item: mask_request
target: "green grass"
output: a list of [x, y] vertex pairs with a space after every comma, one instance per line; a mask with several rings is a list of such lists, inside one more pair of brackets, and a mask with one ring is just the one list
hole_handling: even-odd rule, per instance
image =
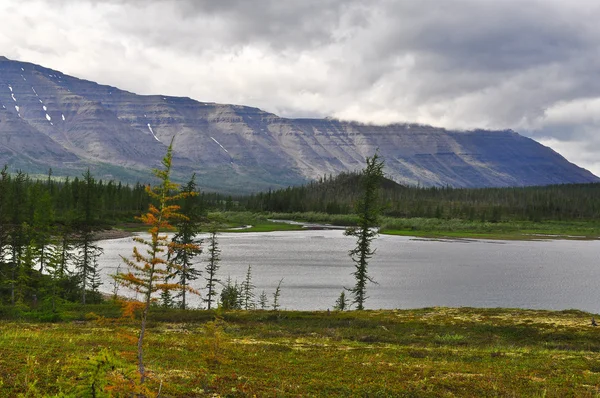
[[[154, 310], [146, 342], [147, 365], [152, 373], [147, 386], [154, 397], [161, 388], [161, 396], [276, 396], [285, 397], [308, 396], [412, 396], [416, 397], [473, 396], [533, 396], [560, 397], [569, 396], [594, 397], [600, 393], [600, 329], [589, 326], [591, 314], [573, 310], [560, 312], [506, 309], [428, 308], [416, 310], [345, 312], [222, 312], [218, 321], [211, 322], [218, 312]], [[82, 391], [103, 352], [109, 352], [117, 360], [100, 374], [108, 383], [121, 382], [121, 388], [128, 388], [123, 379], [134, 378], [136, 321], [121, 321], [89, 315], [85, 321], [54, 323], [35, 323], [23, 321], [0, 321], [0, 386], [3, 396], [68, 394], [84, 395]], [[70, 317], [86, 319], [83, 307], [70, 308]], [[102, 306], [95, 306], [94, 310], [102, 312]], [[114, 316], [114, 308], [105, 314]]]
[[[463, 238], [515, 240], [550, 239], [600, 239], [600, 223], [592, 221], [544, 221], [540, 222], [526, 221], [485, 222], [456, 219], [421, 218], [403, 218], [381, 217], [381, 233], [385, 234], [434, 238]], [[332, 215], [324, 213], [306, 212], [308, 213], [275, 213], [267, 214], [269, 218], [321, 223], [329, 223], [334, 225], [347, 226], [356, 225], [357, 219], [355, 215]]]
[[428, 237], [436, 237], [494, 239], [516, 239], [520, 240], [541, 239], [596, 239], [600, 237], [600, 223], [595, 222], [555, 221], [538, 222], [522, 221], [513, 221], [493, 223], [452, 219], [448, 220], [415, 218], [409, 219], [399, 219], [383, 218], [382, 223], [382, 233], [396, 235]]
[[[600, 223], [591, 221], [544, 221], [540, 222], [524, 221], [485, 222], [454, 219], [422, 218], [399, 218], [383, 217], [381, 221], [381, 233], [392, 235], [412, 236], [428, 238], [460, 238], [514, 240], [560, 239], [600, 239]], [[214, 212], [209, 214], [209, 218], [218, 222], [221, 226], [220, 231], [225, 232], [264, 232], [302, 230], [301, 226], [270, 222], [269, 219], [282, 219], [315, 223], [324, 223], [341, 226], [349, 226], [356, 225], [357, 219], [355, 215], [334, 215], [310, 212], [304, 213], [272, 213], [260, 214], [248, 212]], [[141, 224], [128, 223], [118, 227], [127, 231], [143, 231], [147, 229]], [[252, 224], [252, 228], [237, 230], [230, 229]]]

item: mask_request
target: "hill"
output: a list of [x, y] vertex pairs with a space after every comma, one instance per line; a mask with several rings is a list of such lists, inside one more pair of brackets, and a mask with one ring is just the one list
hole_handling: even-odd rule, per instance
[[427, 186], [480, 187], [495, 186], [519, 186], [595, 182], [600, 180], [588, 171], [574, 165], [552, 150], [513, 131], [455, 131], [414, 124], [398, 124], [379, 126], [325, 119], [286, 119], [253, 107], [197, 101], [192, 99], [159, 95], [142, 96], [113, 87], [72, 77], [61, 72], [30, 63], [13, 61], [0, 57], [0, 163], [8, 163], [13, 170], [20, 169], [30, 173], [46, 173], [51, 166], [56, 174], [69, 175], [78, 174], [89, 166], [98, 178], [129, 181], [146, 180], [149, 168], [157, 166], [173, 136], [177, 136], [174, 146], [176, 178], [184, 181], [193, 172], [198, 173], [198, 183], [206, 189], [227, 192], [250, 192], [301, 184], [321, 176], [362, 169], [366, 156], [372, 155], [378, 147], [386, 162], [386, 173], [394, 180], [404, 184]]

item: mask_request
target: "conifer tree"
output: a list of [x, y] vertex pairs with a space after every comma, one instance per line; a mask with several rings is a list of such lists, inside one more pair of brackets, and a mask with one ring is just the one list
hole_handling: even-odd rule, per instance
[[220, 308], [227, 310], [237, 310], [242, 309], [243, 298], [242, 295], [242, 289], [237, 280], [234, 283], [229, 275], [220, 294]]
[[280, 300], [281, 290], [281, 285], [283, 282], [283, 277], [279, 282], [274, 293], [273, 294], [273, 301], [272, 306], [273, 310], [277, 311], [280, 307], [279, 298]]
[[16, 299], [16, 290], [17, 278], [19, 274], [21, 265], [21, 261], [24, 248], [30, 243], [27, 234], [28, 226], [26, 222], [27, 191], [26, 187], [27, 175], [19, 170], [13, 181], [12, 188], [10, 206], [11, 210], [10, 221], [11, 224], [10, 229], [10, 288], [11, 304], [15, 305]]
[[247, 271], [246, 276], [244, 280], [241, 285], [241, 290], [244, 310], [248, 310], [253, 309], [255, 306], [254, 300], [255, 296], [254, 291], [255, 286], [252, 282], [251, 265], [249, 265]]
[[46, 189], [34, 191], [33, 196], [37, 197], [33, 220], [34, 232], [32, 237], [39, 250], [39, 272], [43, 272], [46, 260], [46, 247], [49, 243], [54, 232], [53, 227], [55, 220], [55, 210], [52, 202], [52, 198], [48, 187], [44, 188]]
[[135, 237], [135, 241], [146, 246], [145, 253], [134, 247], [131, 259], [121, 256], [123, 260], [128, 266], [130, 272], [115, 275], [119, 282], [143, 296], [143, 305], [140, 329], [137, 346], [138, 367], [141, 383], [145, 381], [146, 375], [143, 357], [143, 345], [146, 328], [147, 319], [154, 293], [163, 290], [173, 290], [180, 291], [183, 287], [176, 283], [169, 283], [168, 279], [172, 274], [171, 270], [178, 269], [178, 265], [166, 259], [166, 253], [170, 248], [171, 244], [164, 231], [173, 228], [171, 222], [184, 218], [179, 212], [180, 207], [173, 203], [185, 197], [185, 193], [172, 194], [178, 186], [170, 180], [172, 161], [172, 155], [173, 139], [162, 162], [163, 168], [153, 170], [160, 183], [153, 187], [147, 187], [147, 192], [156, 204], [150, 204], [147, 212], [138, 218], [149, 227], [150, 238]]
[[38, 282], [34, 272], [34, 268], [39, 258], [39, 251], [34, 242], [33, 239], [29, 244], [25, 246], [21, 252], [21, 256], [19, 259], [19, 266], [15, 284], [16, 285], [15, 290], [16, 302], [19, 304], [25, 304], [36, 294]]
[[173, 277], [177, 279], [181, 289], [176, 296], [180, 299], [180, 307], [185, 310], [187, 306], [186, 299], [186, 294], [188, 290], [189, 282], [198, 279], [202, 272], [194, 267], [194, 258], [202, 253], [201, 246], [202, 240], [197, 237], [200, 233], [201, 209], [199, 205], [197, 189], [194, 174], [188, 183], [182, 188], [181, 192], [185, 197], [182, 202], [180, 213], [185, 217], [175, 224], [178, 229], [172, 239], [171, 251], [169, 252], [170, 260], [179, 266], [173, 272]]
[[[9, 236], [8, 214], [10, 178], [7, 170], [7, 166], [5, 165], [0, 172], [0, 293], [8, 279], [9, 271], [8, 265], [6, 260], [9, 253]], [[2, 298], [0, 295], [0, 303]]]
[[259, 298], [259, 305], [261, 310], [265, 310], [268, 306], [268, 298], [266, 292], [263, 290], [260, 295]]
[[96, 198], [94, 190], [96, 183], [88, 168], [81, 183], [82, 192], [79, 197], [81, 210], [80, 218], [77, 224], [78, 236], [76, 266], [80, 283], [82, 304], [86, 304], [87, 292], [91, 284], [97, 285], [99, 281], [97, 277], [99, 272], [98, 268], [98, 257], [103, 253], [103, 249], [93, 243], [93, 231], [94, 215]]
[[219, 268], [220, 256], [221, 249], [220, 251], [217, 238], [217, 226], [213, 223], [209, 229], [210, 235], [208, 241], [208, 247], [209, 259], [205, 269], [206, 273], [205, 276], [207, 292], [206, 297], [204, 300], [207, 304], [207, 309], [210, 310], [212, 305], [213, 299], [217, 294], [215, 285], [221, 281], [215, 276]]
[[46, 249], [46, 259], [45, 270], [49, 277], [44, 289], [46, 297], [50, 299], [51, 307], [53, 313], [56, 309], [57, 302], [63, 294], [66, 286], [68, 285], [69, 279], [69, 273], [67, 263], [70, 259], [70, 256], [65, 251], [65, 245], [67, 245], [68, 239], [62, 236], [55, 239], [51, 240]]
[[356, 210], [358, 217], [358, 226], [354, 228], [347, 228], [345, 235], [357, 237], [356, 247], [348, 252], [355, 264], [355, 271], [353, 274], [356, 281], [355, 286], [349, 290], [354, 295], [353, 303], [357, 305], [357, 310], [363, 310], [366, 299], [366, 288], [367, 282], [374, 282], [372, 278], [369, 276], [367, 268], [369, 259], [372, 257], [375, 251], [371, 249], [371, 243], [379, 233], [375, 228], [378, 224], [381, 208], [378, 202], [378, 193], [383, 177], [383, 170], [384, 164], [377, 153], [372, 157], [366, 157], [367, 166], [362, 173], [362, 179], [363, 195], [356, 205]]
[[349, 301], [344, 290], [340, 294], [340, 295], [336, 301], [334, 306], [334, 310], [341, 311], [345, 311], [348, 307], [348, 301]]

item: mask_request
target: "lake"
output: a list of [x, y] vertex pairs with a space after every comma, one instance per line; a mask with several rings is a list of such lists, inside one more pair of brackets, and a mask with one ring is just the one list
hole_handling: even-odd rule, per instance
[[[578, 309], [596, 313], [600, 311], [598, 288], [600, 280], [600, 241], [578, 241], [556, 240], [529, 241], [441, 240], [382, 235], [375, 240], [376, 253], [369, 263], [369, 272], [378, 284], [368, 284], [366, 309], [417, 308], [435, 306], [507, 307], [541, 309]], [[343, 287], [353, 287], [353, 265], [347, 253], [355, 244], [355, 238], [344, 236], [341, 230], [309, 230], [263, 233], [223, 233], [218, 236], [222, 254], [221, 267], [218, 274], [224, 282], [228, 276], [241, 282], [244, 278], [248, 265], [252, 266], [253, 281], [256, 286], [256, 297], [264, 289], [270, 300], [279, 280], [283, 278], [280, 302], [283, 308], [305, 310], [321, 310], [332, 308]], [[122, 262], [119, 255], [130, 256], [134, 243], [132, 238], [99, 241], [99, 245], [105, 249], [99, 261], [103, 269], [104, 291], [112, 291], [109, 274], [114, 273], [118, 264]], [[207, 254], [200, 255], [200, 269], [205, 267]], [[200, 300], [195, 296], [190, 301], [192, 306], [200, 306]], [[199, 279], [191, 284], [200, 289], [205, 282]], [[118, 294], [125, 294], [125, 289], [121, 288]]]

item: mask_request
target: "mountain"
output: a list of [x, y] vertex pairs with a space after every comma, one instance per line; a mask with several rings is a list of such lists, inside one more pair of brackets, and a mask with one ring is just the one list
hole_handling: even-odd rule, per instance
[[158, 95], [144, 96], [77, 78], [41, 66], [0, 57], [0, 163], [32, 173], [46, 173], [50, 166], [55, 174], [78, 175], [89, 166], [98, 178], [115, 178], [127, 181], [149, 180], [149, 168], [158, 166], [173, 135], [175, 177], [183, 181], [196, 171], [198, 181], [205, 189], [234, 192], [248, 192], [300, 184], [316, 177], [364, 168], [364, 159], [378, 149], [386, 162], [385, 173], [398, 183], [464, 187], [545, 185], [550, 184], [596, 182], [600, 180], [588, 171], [574, 165], [549, 148], [511, 131], [455, 131], [414, 124], [396, 124], [380, 126], [326, 119], [286, 119], [253, 107], [202, 102], [187, 98]]

